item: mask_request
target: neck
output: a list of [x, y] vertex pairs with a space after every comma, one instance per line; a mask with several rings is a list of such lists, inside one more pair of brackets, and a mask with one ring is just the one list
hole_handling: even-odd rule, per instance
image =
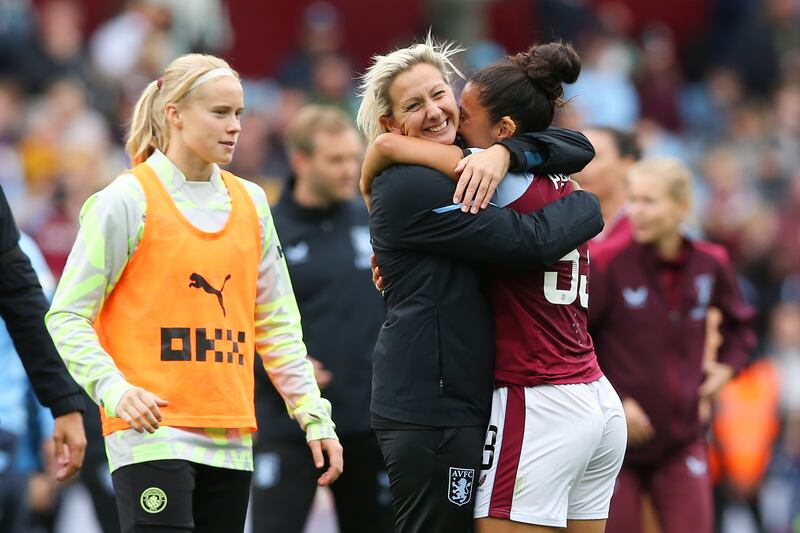
[[601, 200], [601, 212], [603, 219], [606, 224], [610, 224], [618, 215], [625, 203], [625, 190], [618, 190], [620, 191], [615, 191], [607, 197]]
[[187, 181], [209, 181], [213, 170], [213, 164], [207, 161], [201, 159], [192, 154], [191, 155], [174, 145], [169, 147], [165, 155], [168, 157], [183, 174]]
[[656, 252], [661, 259], [668, 260], [673, 260], [677, 258], [680, 252], [683, 240], [681, 233], [677, 231], [659, 239], [655, 244]]
[[298, 176], [296, 180], [293, 192], [293, 197], [296, 203], [302, 207], [316, 209], [326, 209], [333, 205], [331, 201], [323, 198], [314, 192], [308, 179], [302, 179]]

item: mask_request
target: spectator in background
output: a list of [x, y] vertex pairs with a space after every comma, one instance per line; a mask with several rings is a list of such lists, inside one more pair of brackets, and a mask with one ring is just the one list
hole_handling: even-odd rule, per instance
[[565, 99], [571, 102], [577, 112], [577, 123], [570, 123], [569, 127], [582, 128], [592, 124], [601, 124], [626, 130], [632, 128], [640, 113], [638, 98], [635, 87], [629, 77], [629, 70], [632, 66], [627, 49], [622, 41], [599, 36], [586, 43], [581, 75], [575, 84], [565, 86]]
[[278, 74], [278, 80], [281, 85], [287, 88], [297, 89], [308, 92], [312, 90], [314, 65], [319, 58], [342, 52], [343, 33], [339, 13], [331, 3], [324, 1], [315, 1], [308, 6], [304, 12], [299, 47], [287, 57]]
[[717, 139], [727, 131], [732, 112], [740, 105], [744, 96], [744, 91], [740, 79], [732, 69], [725, 67], [714, 67], [703, 80], [684, 85], [681, 89], [678, 99], [678, 107], [680, 114], [680, 120], [686, 129], [686, 134], [690, 141], [696, 144], [705, 145], [713, 139]]
[[678, 110], [678, 96], [682, 80], [677, 61], [677, 51], [671, 30], [663, 24], [653, 24], [644, 31], [642, 39], [642, 64], [637, 77], [637, 88], [639, 96], [642, 116], [655, 120], [663, 127], [671, 131], [680, 131], [681, 125]]
[[[310, 105], [299, 112], [289, 129], [287, 140], [293, 175], [273, 214], [282, 244], [304, 326], [304, 337], [324, 397], [330, 401], [338, 421], [337, 432], [345, 450], [346, 471], [332, 487], [340, 532], [391, 532], [391, 506], [388, 483], [378, 443], [370, 428], [371, 356], [384, 316], [383, 301], [370, 280], [370, 243], [368, 213], [360, 198], [354, 199], [364, 145], [348, 116], [336, 108]], [[259, 371], [256, 391], [259, 432], [255, 446], [255, 467], [253, 483], [253, 524], [255, 533], [302, 531], [316, 491], [317, 470], [306, 450], [303, 433], [286, 416], [284, 403], [263, 371]]]
[[[100, 74], [110, 81], [120, 83], [132, 74], [137, 65], [142, 51], [148, 40], [153, 34], [167, 31], [171, 24], [171, 14], [168, 8], [155, 0], [125, 0], [122, 9], [117, 15], [103, 23], [94, 33], [89, 44], [90, 57], [94, 66]], [[174, 51], [168, 55], [174, 57]]]
[[312, 69], [311, 101], [316, 104], [336, 106], [343, 111], [354, 121], [359, 101], [355, 95], [353, 84], [355, 73], [348, 59], [341, 54], [329, 53], [318, 57], [314, 62]]
[[160, 5], [169, 8], [171, 22], [170, 35], [176, 54], [182, 54], [196, 52], [221, 54], [227, 51], [232, 41], [233, 35], [226, 3], [222, 0], [193, 0], [189, 2], [182, 0], [154, 0]]
[[779, 280], [787, 278], [788, 276], [800, 274], [800, 167], [799, 165], [785, 193], [778, 211], [778, 234], [781, 238], [774, 240], [774, 247], [771, 251], [771, 255], [774, 259], [774, 277]]
[[[781, 289], [779, 297], [770, 314], [764, 352], [766, 361], [773, 366], [778, 383], [781, 429], [767, 481], [772, 481], [769, 491], [762, 494], [762, 501], [765, 505], [761, 514], [763, 528], [767, 531], [781, 533], [796, 530], [800, 514], [800, 390], [797, 386], [800, 375], [800, 275], [788, 277]], [[766, 483], [759, 488], [766, 489]]]
[[17, 81], [10, 79], [0, 79], [0, 184], [10, 204], [21, 207], [28, 199], [22, 155], [19, 149], [19, 142], [25, 131], [24, 110], [26, 99], [22, 88]]
[[[674, 159], [651, 159], [637, 163], [628, 172], [629, 210], [633, 240], [596, 247], [590, 264], [592, 279], [591, 331], [602, 368], [622, 398], [628, 425], [628, 448], [611, 507], [607, 528], [608, 533], [638, 533], [642, 520], [640, 512], [641, 494], [651, 495], [662, 533], [711, 533], [713, 516], [703, 428], [699, 413], [700, 399], [712, 399], [732, 375], [744, 365], [756, 341], [748, 324], [753, 312], [742, 300], [735, 275], [722, 248], [683, 236], [681, 227], [691, 209], [692, 189], [690, 170]], [[715, 306], [722, 312], [722, 342], [716, 360], [704, 360], [708, 307]]]
[[631, 239], [631, 231], [625, 203], [627, 195], [626, 184], [626, 175], [629, 169], [641, 156], [635, 137], [630, 133], [611, 127], [598, 126], [584, 129], [584, 133], [595, 149], [595, 156], [582, 171], [573, 176], [583, 189], [596, 194], [600, 202], [605, 225], [600, 234], [590, 241], [590, 251], [593, 246], [610, 239], [617, 241]]
[[32, 16], [30, 30], [23, 33], [19, 41], [0, 39], [0, 71], [19, 80], [26, 90], [35, 93], [43, 91], [54, 79], [64, 77], [76, 77], [86, 82], [93, 78], [89, 63], [83, 54], [83, 11], [76, 0], [51, 0], [42, 4], [40, 10]]

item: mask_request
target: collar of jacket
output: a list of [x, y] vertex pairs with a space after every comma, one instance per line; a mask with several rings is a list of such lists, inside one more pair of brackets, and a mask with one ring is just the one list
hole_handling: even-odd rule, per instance
[[307, 220], [320, 220], [333, 217], [340, 213], [347, 202], [337, 202], [326, 208], [310, 207], [303, 206], [297, 203], [294, 197], [294, 188], [296, 184], [296, 177], [293, 173], [287, 180], [285, 189], [278, 203], [279, 207], [289, 213], [294, 217]]

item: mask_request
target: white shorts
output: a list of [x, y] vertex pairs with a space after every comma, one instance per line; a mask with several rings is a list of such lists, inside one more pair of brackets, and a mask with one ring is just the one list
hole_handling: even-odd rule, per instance
[[551, 527], [566, 527], [568, 520], [606, 519], [616, 478], [622, 465], [627, 437], [626, 423], [620, 399], [607, 379], [603, 377], [591, 383], [580, 384], [501, 388], [494, 391], [492, 410], [483, 456], [482, 470], [479, 477], [475, 513], [476, 518], [491, 517]]

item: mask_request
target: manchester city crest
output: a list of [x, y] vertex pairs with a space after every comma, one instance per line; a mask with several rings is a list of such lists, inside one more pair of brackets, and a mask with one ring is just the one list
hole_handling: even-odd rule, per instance
[[140, 500], [141, 505], [144, 510], [150, 514], [162, 512], [167, 504], [167, 495], [163, 490], [157, 487], [151, 487], [144, 490], [141, 495]]
[[448, 500], [453, 503], [459, 506], [463, 506], [471, 501], [474, 477], [474, 469], [466, 469], [449, 467], [449, 481]]

